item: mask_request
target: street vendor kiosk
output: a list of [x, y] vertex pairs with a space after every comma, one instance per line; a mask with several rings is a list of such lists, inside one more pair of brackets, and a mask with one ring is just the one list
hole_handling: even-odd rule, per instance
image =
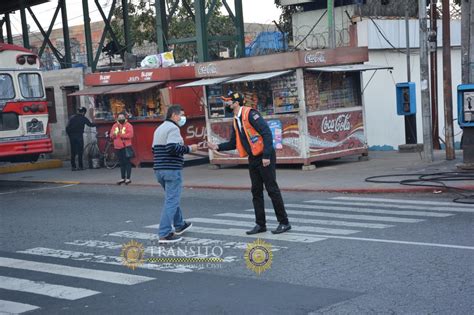
[[[226, 113], [220, 96], [226, 95], [229, 90], [244, 93], [246, 105], [258, 110], [266, 120], [272, 132], [274, 146], [279, 164], [303, 164], [304, 169], [314, 168], [311, 162], [358, 154], [365, 156], [369, 153], [366, 139], [361, 71], [391, 68], [363, 64], [368, 58], [368, 48], [343, 48], [309, 51], [299, 51], [279, 54], [205, 63], [195, 65], [196, 76], [203, 79], [185, 84], [179, 87], [193, 87], [197, 90], [202, 90], [205, 96], [207, 136], [210, 141], [217, 143], [228, 141], [232, 128], [232, 114]], [[248, 159], [239, 157], [237, 150], [228, 152], [210, 152], [210, 160], [212, 164], [246, 164]]]
[[[86, 74], [85, 79], [86, 88], [69, 95], [86, 96], [94, 109], [94, 122], [97, 126], [98, 134], [103, 135], [110, 130], [116, 118], [118, 113], [125, 112], [134, 129], [133, 145], [136, 155], [131, 162], [136, 166], [140, 166], [140, 164], [153, 162], [152, 145], [154, 131], [165, 118], [168, 105], [178, 104], [182, 106], [187, 118], [187, 124], [180, 130], [186, 145], [199, 144], [201, 149], [193, 156], [199, 158], [207, 158], [207, 151], [202, 145], [205, 138], [205, 127], [204, 108], [201, 103], [202, 91], [190, 88], [176, 89], [177, 86], [195, 79], [194, 66], [176, 67], [109, 72]], [[99, 138], [99, 147], [102, 151], [105, 146], [105, 138]]]

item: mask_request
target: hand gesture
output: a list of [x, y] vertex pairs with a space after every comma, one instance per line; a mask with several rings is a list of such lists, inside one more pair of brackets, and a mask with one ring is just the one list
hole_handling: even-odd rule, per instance
[[217, 150], [218, 149], [218, 145], [211, 142], [208, 142], [207, 144], [209, 149], [213, 150]]
[[189, 146], [190, 152], [196, 152], [198, 148], [198, 145], [197, 144], [193, 144]]
[[268, 167], [266, 166], [270, 165], [270, 159], [262, 159], [262, 163], [264, 167]]

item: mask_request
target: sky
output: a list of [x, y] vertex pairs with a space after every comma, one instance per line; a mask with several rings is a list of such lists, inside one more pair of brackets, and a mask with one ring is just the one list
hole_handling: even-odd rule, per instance
[[[245, 23], [256, 23], [271, 24], [273, 19], [278, 21], [281, 10], [276, 7], [273, 0], [242, 0], [243, 4], [244, 20]], [[57, 0], [51, 0], [51, 2], [35, 6], [32, 9], [36, 16], [42, 23], [43, 29], [47, 30], [51, 21], [57, 5]], [[67, 6], [68, 21], [70, 26], [83, 24], [82, 7], [82, 0], [66, 0]], [[14, 35], [21, 33], [21, 24], [20, 13], [17, 12], [11, 16], [12, 26], [12, 31]], [[92, 21], [102, 20], [93, 0], [89, 0], [89, 10]], [[28, 24], [30, 25], [30, 31], [38, 31], [38, 28], [28, 12], [27, 13]], [[103, 7], [109, 8], [111, 4], [112, 0], [98, 0]], [[60, 13], [56, 19], [55, 28], [61, 28], [61, 17]], [[233, 10], [234, 0], [227, 0], [229, 5]], [[105, 12], [108, 13], [108, 8]]]

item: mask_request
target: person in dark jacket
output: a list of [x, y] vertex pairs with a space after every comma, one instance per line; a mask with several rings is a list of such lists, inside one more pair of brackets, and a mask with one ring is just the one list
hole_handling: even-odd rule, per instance
[[[84, 106], [78, 110], [78, 113], [71, 117], [68, 123], [66, 128], [66, 132], [69, 137], [71, 148], [71, 163], [72, 171], [80, 170], [84, 170], [83, 163], [83, 155], [84, 143], [83, 136], [85, 124], [90, 127], [95, 127], [95, 124], [91, 123], [89, 119], [85, 117], [87, 110]], [[79, 168], [76, 167], [76, 163], [75, 158], [77, 154], [78, 160]]]
[[263, 189], [264, 184], [272, 203], [279, 225], [272, 233], [277, 234], [283, 233], [291, 229], [280, 190], [276, 180], [276, 155], [273, 145], [273, 139], [271, 131], [267, 123], [258, 111], [244, 106], [244, 97], [241, 93], [229, 91], [227, 97], [223, 97], [227, 111], [234, 114], [232, 134], [229, 141], [218, 145], [211, 142], [208, 143], [208, 147], [212, 150], [221, 151], [227, 151], [237, 149], [241, 157], [248, 156], [249, 172], [252, 186], [251, 189], [256, 219], [256, 226], [251, 230], [246, 232], [248, 235], [266, 232], [266, 221], [264, 204]]

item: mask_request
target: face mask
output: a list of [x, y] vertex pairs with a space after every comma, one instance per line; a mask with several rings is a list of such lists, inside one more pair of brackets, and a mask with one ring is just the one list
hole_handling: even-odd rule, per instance
[[181, 116], [179, 121], [178, 122], [178, 126], [180, 127], [184, 126], [186, 122], [186, 118], [185, 116]]
[[121, 119], [117, 121], [121, 124], [124, 124], [125, 122], [124, 118], [123, 120]]
[[233, 108], [232, 110], [231, 104], [226, 104], [224, 108], [227, 113], [233, 113]]

